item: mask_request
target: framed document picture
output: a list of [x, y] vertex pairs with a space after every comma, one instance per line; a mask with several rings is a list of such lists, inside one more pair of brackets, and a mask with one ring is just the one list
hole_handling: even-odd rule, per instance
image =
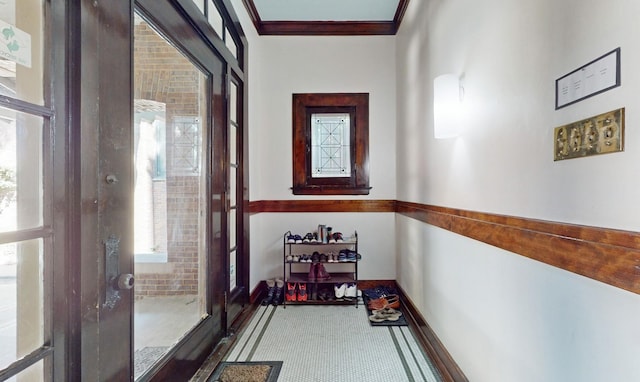
[[620, 78], [620, 48], [617, 48], [556, 80], [555, 90], [556, 94], [556, 98], [555, 108], [556, 110], [616, 87], [620, 86], [621, 82]]

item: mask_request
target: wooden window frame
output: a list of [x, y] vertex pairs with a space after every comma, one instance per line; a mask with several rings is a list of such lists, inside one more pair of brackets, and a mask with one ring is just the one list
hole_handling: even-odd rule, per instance
[[[292, 190], [294, 195], [368, 195], [370, 190], [369, 179], [369, 93], [305, 93], [303, 94], [293, 94], [293, 185]], [[349, 113], [351, 121], [350, 132], [350, 149], [351, 173], [350, 177], [334, 178], [313, 178], [311, 168], [311, 117], [312, 113]]]

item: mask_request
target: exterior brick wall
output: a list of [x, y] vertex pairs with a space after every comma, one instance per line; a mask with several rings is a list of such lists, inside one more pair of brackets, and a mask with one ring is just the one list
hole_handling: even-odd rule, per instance
[[145, 22], [135, 25], [134, 72], [134, 98], [164, 102], [166, 106], [166, 181], [163, 187], [154, 188], [154, 200], [162, 199], [162, 193], [166, 194], [166, 221], [154, 221], [155, 235], [166, 236], [167, 259], [174, 271], [170, 273], [136, 273], [135, 297], [198, 294], [199, 250], [199, 184], [200, 178], [197, 173], [187, 175], [173, 167], [175, 153], [174, 136], [174, 117], [184, 117], [199, 118], [201, 83], [201, 73], [184, 56], [160, 37]]

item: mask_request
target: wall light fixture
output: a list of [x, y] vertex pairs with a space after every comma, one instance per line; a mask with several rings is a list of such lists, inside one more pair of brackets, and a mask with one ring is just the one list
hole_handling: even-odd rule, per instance
[[434, 78], [434, 138], [439, 139], [451, 138], [458, 136], [461, 110], [461, 103], [463, 92], [461, 85], [459, 76], [452, 74], [444, 74]]

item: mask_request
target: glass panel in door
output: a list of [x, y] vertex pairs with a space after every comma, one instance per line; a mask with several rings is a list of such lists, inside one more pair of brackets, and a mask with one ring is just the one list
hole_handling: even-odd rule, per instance
[[[50, 232], [45, 226], [45, 196], [44, 181], [45, 171], [49, 173], [49, 166], [45, 159], [44, 147], [49, 140], [44, 128], [45, 120], [41, 117], [0, 107], [0, 370], [11, 368], [12, 364], [25, 357], [32, 358], [37, 351], [42, 350], [50, 337], [47, 292], [50, 284], [45, 284], [45, 272], [49, 271], [49, 262], [45, 268], [45, 252], [50, 253]], [[24, 381], [42, 381], [47, 372], [40, 361], [22, 373]], [[17, 373], [17, 369], [8, 371], [6, 375]]]
[[229, 101], [229, 114], [230, 120], [228, 132], [229, 140], [228, 144], [229, 146], [229, 198], [228, 231], [229, 243], [229, 290], [234, 291], [238, 284], [238, 245], [237, 241], [238, 235], [237, 229], [238, 219], [237, 193], [238, 193], [237, 185], [238, 167], [237, 129], [238, 125], [237, 105], [238, 99], [238, 87], [234, 82], [230, 82]]
[[135, 176], [134, 202], [135, 246], [134, 362], [136, 379], [145, 372], [206, 315], [206, 248], [207, 217], [206, 176], [207, 109], [206, 102], [207, 76], [142, 18], [136, 15], [134, 34], [134, 142]]

